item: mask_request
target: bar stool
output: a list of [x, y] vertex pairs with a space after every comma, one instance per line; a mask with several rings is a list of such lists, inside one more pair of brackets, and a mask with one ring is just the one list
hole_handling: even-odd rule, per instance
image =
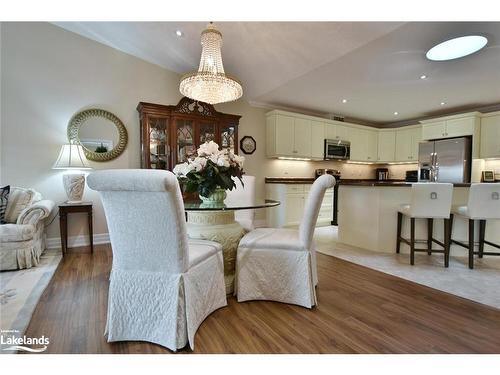
[[[484, 244], [500, 249], [500, 245], [485, 240], [486, 219], [500, 219], [500, 184], [496, 183], [475, 183], [470, 186], [468, 201], [467, 206], [459, 206], [452, 209], [451, 221], [453, 226], [453, 219], [455, 215], [459, 216], [468, 220], [468, 242], [466, 243], [451, 239], [451, 242], [468, 249], [469, 261], [469, 268], [473, 270], [474, 264], [474, 254], [478, 254], [480, 259], [485, 255], [495, 255], [500, 256], [500, 252], [484, 252]], [[479, 220], [479, 232], [478, 251], [474, 252], [474, 228], [475, 220]]]
[[[410, 246], [410, 264], [414, 265], [415, 252], [427, 252], [429, 256], [433, 253], [444, 253], [444, 259], [445, 267], [449, 267], [449, 255], [451, 232], [451, 224], [450, 215], [453, 189], [453, 185], [449, 183], [414, 183], [411, 188], [411, 204], [402, 205], [398, 211], [397, 236], [397, 240], [396, 253], [400, 253], [400, 245], [402, 241]], [[422, 218], [427, 220], [427, 240], [415, 240], [415, 221]], [[444, 242], [439, 241], [433, 237], [433, 225], [434, 219], [444, 219]], [[410, 217], [410, 240], [401, 237], [403, 215]], [[427, 249], [420, 249], [415, 247], [415, 243], [421, 243], [424, 242], [427, 244]], [[433, 249], [432, 244], [433, 242], [443, 247], [443, 250]]]

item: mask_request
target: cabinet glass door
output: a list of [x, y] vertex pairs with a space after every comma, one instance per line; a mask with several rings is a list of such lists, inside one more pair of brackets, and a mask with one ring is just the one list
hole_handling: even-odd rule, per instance
[[226, 124], [228, 125], [225, 125], [221, 126], [220, 133], [221, 144], [220, 145], [221, 149], [227, 149], [232, 152], [235, 153], [236, 132], [235, 129], [236, 129], [234, 125]]
[[200, 124], [199, 122], [199, 140], [198, 144], [200, 145], [206, 142], [213, 141], [215, 141], [216, 127], [214, 123], [205, 122], [201, 122]]
[[168, 129], [168, 119], [166, 118], [148, 116], [149, 132], [149, 147], [150, 159], [149, 168], [156, 169], [169, 169], [169, 156], [170, 152], [169, 148]]
[[194, 141], [194, 131], [193, 120], [176, 119], [177, 139], [177, 158], [176, 162], [180, 163], [185, 161], [196, 153], [196, 147]]

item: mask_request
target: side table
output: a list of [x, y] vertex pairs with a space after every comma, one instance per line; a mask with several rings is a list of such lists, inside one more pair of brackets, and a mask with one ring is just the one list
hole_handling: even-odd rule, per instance
[[93, 253], [93, 202], [82, 202], [80, 203], [63, 203], [59, 205], [60, 230], [61, 240], [61, 244], [63, 256], [66, 254], [68, 245], [67, 219], [68, 213], [87, 213], [88, 219], [88, 226], [90, 245], [91, 253]]

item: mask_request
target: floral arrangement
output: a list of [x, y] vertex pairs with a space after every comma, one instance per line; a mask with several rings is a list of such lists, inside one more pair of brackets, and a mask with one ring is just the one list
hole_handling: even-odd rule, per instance
[[232, 152], [226, 149], [220, 150], [217, 143], [211, 141], [203, 144], [198, 148], [196, 157], [190, 158], [186, 162], [179, 164], [174, 167], [173, 172], [179, 180], [185, 191], [189, 193], [198, 192], [201, 197], [209, 197], [218, 190], [231, 190], [237, 186], [231, 177], [236, 177], [242, 182], [244, 157], [236, 155]]

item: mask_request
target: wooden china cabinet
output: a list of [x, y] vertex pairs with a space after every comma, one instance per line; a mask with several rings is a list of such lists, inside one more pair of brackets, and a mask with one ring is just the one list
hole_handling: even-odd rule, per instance
[[140, 116], [141, 136], [141, 168], [172, 170], [175, 165], [184, 161], [189, 157], [195, 154], [198, 147], [204, 142], [213, 140], [222, 148], [228, 149], [238, 154], [238, 124], [241, 116], [217, 112], [212, 105], [183, 97], [176, 106], [171, 106], [140, 102], [137, 108]]

